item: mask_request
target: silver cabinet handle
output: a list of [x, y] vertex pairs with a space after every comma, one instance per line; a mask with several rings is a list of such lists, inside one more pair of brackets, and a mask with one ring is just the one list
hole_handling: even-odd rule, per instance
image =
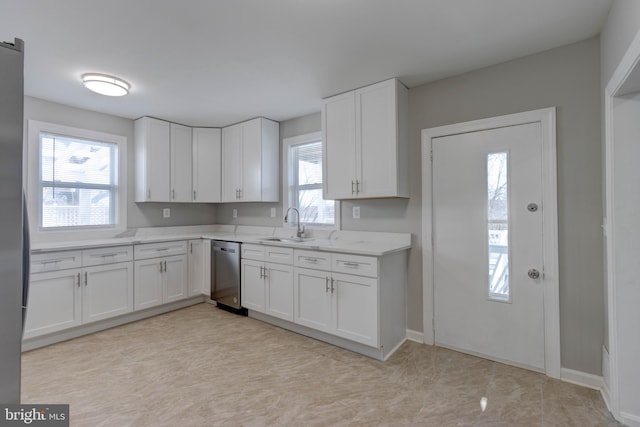
[[172, 189], [172, 200], [175, 200], [175, 189]]
[[314, 263], [318, 262], [318, 259], [316, 258], [308, 257], [304, 257], [305, 261]]
[[193, 199], [196, 200], [197, 200], [197, 195], [196, 190], [193, 190]]
[[190, 252], [192, 255], [193, 251], [193, 243], [190, 243]]
[[164, 271], [166, 274], [167, 270], [167, 261], [164, 261]]
[[160, 262], [160, 273], [164, 272], [163, 271], [163, 264], [161, 260]]
[[360, 185], [359, 180], [356, 180], [356, 193], [357, 195], [360, 191], [359, 186]]
[[334, 280], [335, 279], [331, 278], [331, 293], [333, 294], [335, 289], [334, 286]]
[[77, 286], [80, 287], [81, 285], [81, 273], [78, 273], [77, 276]]
[[147, 199], [150, 199], [151, 197], [151, 192], [150, 187], [147, 191]]
[[325, 280], [325, 293], [328, 293], [329, 291], [329, 279], [330, 281], [329, 277], [326, 277]]
[[89, 285], [88, 284], [88, 274], [89, 273], [85, 272], [84, 275], [85, 276], [84, 281], [85, 286]]
[[346, 267], [357, 268], [359, 268], [360, 264], [359, 263], [351, 262], [345, 262], [342, 264]]
[[352, 190], [352, 194], [356, 193], [355, 192], [354, 187], [355, 183], [354, 180], [352, 180], [351, 185]]

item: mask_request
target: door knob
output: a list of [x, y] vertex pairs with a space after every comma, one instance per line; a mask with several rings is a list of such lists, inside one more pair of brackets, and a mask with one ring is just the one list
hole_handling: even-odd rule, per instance
[[528, 273], [528, 277], [532, 279], [538, 279], [540, 276], [540, 272], [536, 269], [529, 269], [527, 275]]

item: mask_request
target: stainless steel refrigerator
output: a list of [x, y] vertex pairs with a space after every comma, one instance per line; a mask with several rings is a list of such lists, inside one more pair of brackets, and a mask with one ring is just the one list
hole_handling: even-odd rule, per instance
[[23, 73], [23, 40], [15, 39], [14, 43], [0, 42], [0, 404], [14, 404], [20, 402], [21, 343], [28, 288], [29, 245], [28, 234], [28, 224], [23, 194], [22, 170], [23, 166], [23, 90], [24, 86]]

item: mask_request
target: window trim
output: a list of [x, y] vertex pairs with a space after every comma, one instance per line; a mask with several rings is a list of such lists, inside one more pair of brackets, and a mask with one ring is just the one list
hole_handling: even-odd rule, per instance
[[[292, 146], [315, 142], [322, 141], [322, 133], [319, 131], [286, 138], [283, 138], [282, 149], [282, 202], [283, 214], [289, 207], [289, 177], [291, 173], [289, 166], [289, 151]], [[334, 224], [330, 225], [312, 224], [304, 224], [306, 228], [312, 229], [329, 230], [340, 230], [340, 220], [341, 214], [340, 205], [340, 201], [335, 200], [334, 217]], [[283, 226], [287, 227], [290, 225], [285, 223], [283, 217]], [[324, 183], [324, 175], [323, 180]]]
[[[26, 192], [28, 207], [30, 214], [30, 231], [34, 241], [57, 241], [67, 239], [84, 240], [89, 234], [92, 239], [112, 237], [126, 230], [127, 224], [127, 182], [126, 177], [127, 137], [86, 129], [78, 128], [34, 120], [28, 120], [28, 126], [27, 143]], [[116, 187], [115, 208], [115, 225], [109, 225], [66, 227], [51, 227], [44, 228], [40, 226], [42, 213], [40, 199], [40, 133], [47, 133], [81, 139], [116, 144], [118, 152], [118, 171], [115, 183]]]

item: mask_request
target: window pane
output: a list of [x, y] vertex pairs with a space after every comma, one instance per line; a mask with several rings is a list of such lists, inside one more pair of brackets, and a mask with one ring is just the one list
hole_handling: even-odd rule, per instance
[[299, 191], [299, 207], [303, 223], [328, 224], [334, 224], [334, 207], [335, 204], [333, 200], [322, 200], [322, 189], [305, 190]]
[[117, 144], [86, 140], [78, 138], [47, 133], [40, 133], [40, 167], [41, 213], [40, 223], [42, 228], [55, 227], [77, 227], [115, 225], [115, 208], [117, 189], [116, 185], [117, 167]]
[[306, 224], [333, 225], [335, 216], [335, 202], [331, 200], [323, 200], [322, 195], [322, 141], [308, 143], [291, 146], [289, 153], [291, 171], [287, 175], [289, 179], [289, 187], [290, 191], [289, 198], [291, 205], [298, 208], [301, 214], [301, 221]]
[[321, 142], [316, 142], [314, 143], [304, 144], [296, 147], [298, 163], [298, 185], [318, 184], [322, 185], [322, 147]]
[[488, 248], [489, 258], [488, 262], [489, 272], [489, 298], [501, 301], [510, 301], [509, 277], [509, 241], [508, 237], [509, 221], [508, 196], [508, 152], [487, 154], [487, 210]]
[[78, 182], [96, 184], [111, 185], [115, 175], [112, 169], [115, 165], [111, 165], [116, 157], [117, 146], [113, 144], [82, 140], [63, 136], [47, 134], [41, 134], [41, 180], [52, 182]]
[[111, 190], [67, 188], [55, 187], [42, 187], [42, 227], [58, 227], [81, 226], [111, 225], [115, 223], [112, 211], [113, 198]]

